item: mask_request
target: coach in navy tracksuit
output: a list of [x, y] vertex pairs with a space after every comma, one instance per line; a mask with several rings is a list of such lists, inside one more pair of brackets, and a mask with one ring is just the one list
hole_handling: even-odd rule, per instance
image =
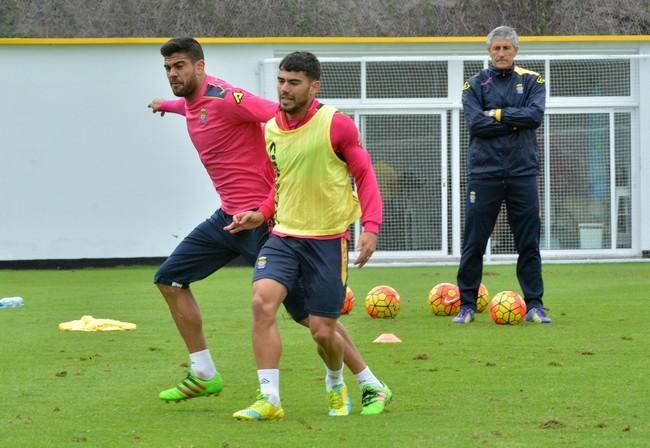
[[490, 65], [465, 83], [462, 98], [465, 118], [470, 134], [468, 165], [469, 175], [462, 254], [457, 279], [461, 295], [461, 307], [454, 323], [468, 323], [474, 320], [478, 290], [481, 282], [484, 253], [503, 201], [506, 203], [509, 225], [513, 234], [518, 255], [517, 275], [528, 309], [526, 320], [544, 323], [551, 323], [543, 307], [543, 285], [539, 247], [540, 231], [539, 200], [537, 181], [539, 170], [536, 130], [543, 121], [545, 102], [545, 87], [543, 78], [537, 73], [520, 68], [513, 63], [518, 50], [518, 38], [514, 29], [503, 25], [490, 32], [487, 38]]

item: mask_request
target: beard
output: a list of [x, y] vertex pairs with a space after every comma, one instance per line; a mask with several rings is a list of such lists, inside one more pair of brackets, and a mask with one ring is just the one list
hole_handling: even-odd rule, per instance
[[190, 95], [194, 92], [196, 85], [196, 79], [191, 79], [186, 82], [181, 84], [177, 83], [170, 83], [171, 88], [175, 96], [180, 97], [186, 97]]
[[288, 103], [283, 103], [282, 98], [280, 100], [280, 108], [283, 112], [291, 114], [305, 107], [307, 103], [307, 100], [298, 100], [294, 97], [290, 98]]

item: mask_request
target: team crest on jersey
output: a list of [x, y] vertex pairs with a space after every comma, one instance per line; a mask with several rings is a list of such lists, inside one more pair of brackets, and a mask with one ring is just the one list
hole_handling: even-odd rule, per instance
[[201, 126], [205, 126], [207, 123], [207, 108], [203, 107], [200, 110], [200, 124]]
[[475, 203], [476, 201], [476, 193], [475, 191], [471, 191], [469, 195], [469, 199], [470, 203]]
[[242, 92], [233, 92], [232, 95], [234, 100], [236, 104], [240, 104], [244, 97], [244, 93]]
[[523, 84], [520, 83], [516, 85], [516, 93], [520, 95], [522, 95], [524, 92], [524, 88]]
[[256, 264], [256, 269], [265, 269], [266, 266], [268, 261], [267, 258], [267, 257], [262, 256], [258, 258]]

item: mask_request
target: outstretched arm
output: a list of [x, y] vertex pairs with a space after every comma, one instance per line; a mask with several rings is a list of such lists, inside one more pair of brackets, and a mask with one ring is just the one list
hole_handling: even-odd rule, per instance
[[226, 92], [223, 98], [224, 102], [221, 112], [226, 115], [229, 120], [236, 122], [255, 122], [264, 123], [273, 117], [278, 109], [278, 103], [260, 97], [241, 89], [233, 89]]
[[148, 108], [152, 109], [153, 114], [160, 113], [161, 117], [165, 115], [166, 112], [174, 113], [185, 116], [185, 100], [182, 98], [171, 100], [167, 100], [156, 98], [149, 103]]
[[154, 99], [149, 103], [147, 107], [151, 109], [154, 114], [156, 113], [160, 113], [161, 117], [165, 115], [165, 111], [161, 109], [161, 105], [164, 100], [156, 98], [157, 99]]

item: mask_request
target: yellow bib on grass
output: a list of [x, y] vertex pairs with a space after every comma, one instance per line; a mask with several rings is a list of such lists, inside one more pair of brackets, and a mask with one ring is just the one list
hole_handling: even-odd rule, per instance
[[79, 320], [60, 323], [58, 327], [62, 331], [79, 331], [92, 332], [115, 331], [136, 330], [136, 324], [109, 319], [98, 319], [86, 314]]

